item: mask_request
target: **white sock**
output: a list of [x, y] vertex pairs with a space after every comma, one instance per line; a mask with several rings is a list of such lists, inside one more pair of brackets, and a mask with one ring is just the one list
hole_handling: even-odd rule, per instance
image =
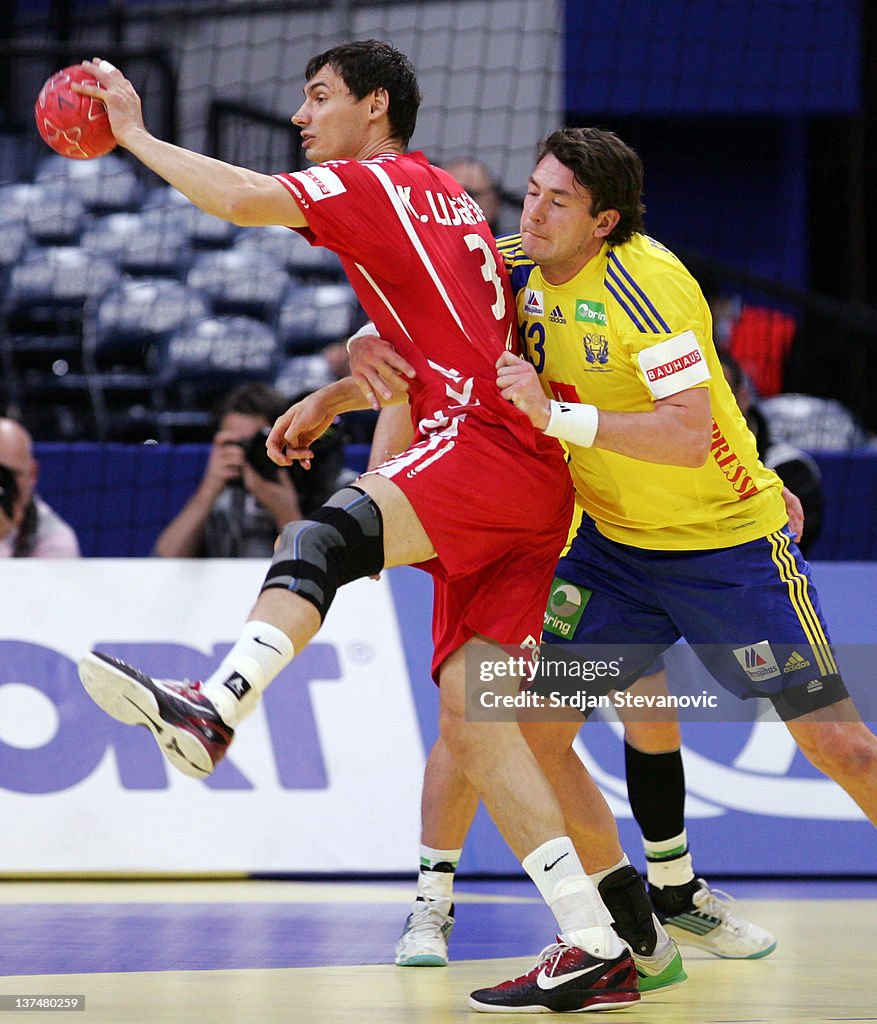
[[420, 864], [417, 885], [417, 898], [429, 902], [440, 900], [452, 901], [455, 872], [462, 850], [441, 850], [421, 845]]
[[272, 681], [293, 658], [295, 649], [286, 634], [272, 625], [262, 622], [250, 621], [245, 624], [238, 640], [214, 672], [204, 683], [202, 689], [227, 724], [234, 727], [255, 708], [262, 693]]
[[570, 837], [559, 837], [543, 844], [524, 858], [522, 865], [533, 880], [557, 920], [559, 931], [564, 940], [585, 949], [594, 956], [617, 957], [625, 948], [612, 928], [612, 919], [601, 899], [594, 884], [584, 871]]
[[684, 885], [692, 881], [694, 877], [692, 858], [688, 850], [687, 832], [684, 828], [680, 834], [663, 841], [651, 841], [643, 839], [643, 846], [647, 862], [647, 875], [649, 883], [657, 887]]

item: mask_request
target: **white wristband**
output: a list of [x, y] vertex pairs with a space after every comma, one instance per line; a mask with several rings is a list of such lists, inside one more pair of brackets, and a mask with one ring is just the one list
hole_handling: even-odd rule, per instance
[[596, 405], [550, 400], [550, 417], [544, 433], [578, 446], [589, 447], [593, 445], [599, 425], [599, 414]]
[[352, 342], [360, 338], [370, 336], [379, 336], [379, 333], [373, 322], [369, 321], [347, 339], [346, 345], [347, 351], [350, 352], [350, 347]]

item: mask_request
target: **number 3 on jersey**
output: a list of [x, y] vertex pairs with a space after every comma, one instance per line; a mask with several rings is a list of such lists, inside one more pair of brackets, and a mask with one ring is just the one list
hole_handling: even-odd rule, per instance
[[481, 266], [481, 276], [487, 282], [493, 285], [495, 292], [495, 301], [491, 306], [491, 310], [496, 320], [501, 321], [505, 315], [506, 305], [502, 282], [499, 276], [496, 262], [493, 253], [485, 240], [479, 234], [471, 233], [464, 236], [464, 240], [469, 250], [473, 252], [477, 251], [484, 257]]

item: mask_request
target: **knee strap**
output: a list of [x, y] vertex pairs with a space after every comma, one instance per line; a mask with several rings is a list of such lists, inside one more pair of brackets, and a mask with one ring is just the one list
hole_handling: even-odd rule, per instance
[[357, 487], [349, 486], [342, 489], [306, 519], [289, 523], [283, 529], [262, 589], [283, 588], [299, 595], [315, 605], [323, 621], [339, 586], [360, 578], [378, 574], [383, 568], [384, 558], [382, 517], [380, 510], [369, 495]]

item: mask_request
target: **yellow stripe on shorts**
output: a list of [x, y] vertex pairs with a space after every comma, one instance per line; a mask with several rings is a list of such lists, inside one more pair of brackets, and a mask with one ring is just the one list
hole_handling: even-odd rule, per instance
[[805, 634], [813, 650], [821, 675], [838, 674], [838, 669], [827, 639], [809, 594], [809, 582], [806, 576], [799, 571], [794, 558], [789, 549], [790, 538], [780, 530], [767, 537], [771, 547], [772, 559], [777, 567], [781, 581], [787, 586], [791, 603], [798, 617]]

